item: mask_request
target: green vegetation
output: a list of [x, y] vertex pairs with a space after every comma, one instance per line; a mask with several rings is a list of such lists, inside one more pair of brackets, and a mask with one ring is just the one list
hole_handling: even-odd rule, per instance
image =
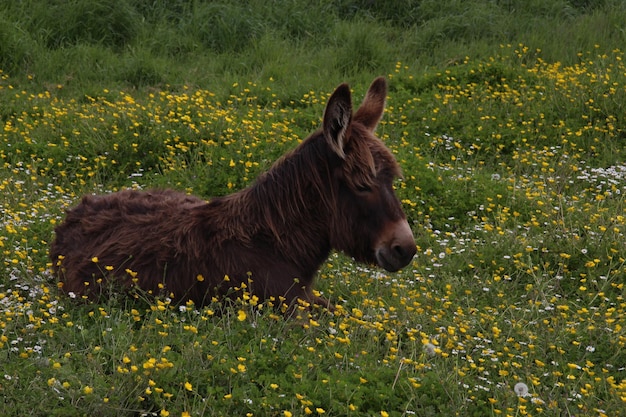
[[297, 99], [310, 90], [327, 90], [329, 80], [355, 79], [365, 83], [371, 74], [386, 73], [399, 61], [418, 71], [426, 67], [438, 69], [462, 60], [469, 54], [474, 59], [485, 59], [497, 53], [499, 45], [523, 43], [542, 50], [541, 55], [547, 62], [578, 63], [577, 53], [592, 50], [597, 43], [605, 48], [625, 44], [624, 5], [620, 0], [445, 0], [394, 0], [381, 2], [368, 0], [271, 0], [224, 1], [162, 0], [21, 0], [0, 3], [0, 68], [21, 84], [30, 85], [37, 91], [61, 86], [70, 95], [100, 92], [102, 88], [198, 87], [221, 93], [233, 82], [275, 80], [282, 95]]
[[[620, 0], [541, 1], [367, 0], [238, 2], [103, 0], [42, 1], [25, 0], [0, 4], [0, 209], [2, 224], [0, 235], [0, 409], [7, 415], [163, 416], [236, 415], [267, 416], [327, 415], [410, 416], [620, 416], [626, 406], [626, 204], [626, 124], [626, 65], [624, 56], [626, 7]], [[82, 304], [58, 293], [46, 251], [64, 210], [84, 193], [107, 192], [125, 187], [170, 186], [208, 198], [241, 189], [319, 125], [325, 101], [339, 82], [350, 81], [358, 102], [374, 76], [383, 74], [390, 82], [387, 112], [378, 133], [400, 161], [405, 177], [396, 187], [416, 236], [419, 250], [412, 266], [392, 275], [334, 253], [320, 273], [319, 290], [340, 306], [335, 314], [316, 309], [291, 322], [249, 296], [230, 305], [172, 306], [167, 300], [131, 302], [118, 296], [99, 304]]]

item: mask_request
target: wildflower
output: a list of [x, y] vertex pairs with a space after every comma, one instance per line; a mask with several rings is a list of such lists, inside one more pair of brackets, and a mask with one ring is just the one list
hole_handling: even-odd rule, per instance
[[239, 321], [243, 321], [246, 320], [247, 316], [246, 312], [242, 310], [239, 310], [238, 313], [237, 318]]
[[185, 382], [184, 386], [187, 391], [192, 391], [193, 389], [193, 387], [191, 383], [189, 382]]
[[93, 393], [93, 388], [89, 386], [85, 386], [83, 389], [84, 394], [88, 395], [92, 393]]
[[529, 391], [528, 387], [525, 383], [519, 382], [514, 386], [514, 391], [518, 397], [524, 397], [528, 395]]
[[434, 344], [430, 343], [426, 343], [424, 346], [424, 350], [427, 355], [430, 356], [435, 356], [436, 354], [436, 347]]

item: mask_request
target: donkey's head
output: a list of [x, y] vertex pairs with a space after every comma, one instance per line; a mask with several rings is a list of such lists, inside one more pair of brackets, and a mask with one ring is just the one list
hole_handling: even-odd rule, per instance
[[384, 111], [387, 89], [386, 81], [383, 77], [375, 79], [358, 109], [353, 115], [350, 88], [345, 84], [340, 85], [330, 97], [324, 114], [323, 125], [323, 134], [331, 150], [338, 156], [339, 163], [334, 167], [333, 176], [336, 206], [330, 226], [331, 245], [362, 262], [375, 263], [389, 271], [396, 271], [408, 264], [416, 253], [416, 246], [412, 232], [393, 189], [393, 181], [402, 173], [393, 155], [374, 133]]

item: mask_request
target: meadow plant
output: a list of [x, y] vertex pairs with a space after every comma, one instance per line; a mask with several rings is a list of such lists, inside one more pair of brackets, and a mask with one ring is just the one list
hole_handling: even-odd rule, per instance
[[[271, 1], [208, 1], [74, 0], [68, 1], [25, 0], [0, 3], [0, 63], [4, 72], [10, 74], [14, 80], [32, 85], [38, 90], [49, 89], [51, 85], [62, 85], [65, 92], [79, 94], [122, 85], [127, 88], [200, 86], [220, 93], [233, 82], [266, 80], [272, 74], [281, 93], [296, 99], [312, 88], [320, 92], [332, 78], [337, 85], [346, 75], [364, 82], [389, 71], [397, 60], [416, 68], [442, 68], [462, 61], [466, 55], [485, 60], [497, 54], [499, 44], [524, 42], [541, 49], [544, 60], [571, 65], [578, 62], [577, 52], [590, 50], [596, 43], [610, 51], [613, 45], [623, 45], [626, 40], [622, 26], [626, 13], [624, 2], [620, 0], [558, 0], [528, 1], [516, 0], [487, 2], [480, 0], [398, 0], [379, 2], [365, 0], [307, 1], [301, 0]], [[266, 74], [266, 68], [257, 64], [263, 59], [268, 38], [274, 40], [273, 48], [280, 48], [282, 71]], [[141, 57], [140, 69], [149, 71], [151, 77], [133, 75], [124, 70], [136, 57]], [[95, 60], [90, 46], [108, 58]]]
[[0, 191], [2, 271], [0, 278], [0, 389], [7, 414], [58, 415], [374, 415], [613, 416], [622, 414], [626, 403], [626, 332], [625, 267], [626, 223], [623, 113], [626, 78], [623, 50], [582, 50], [575, 65], [546, 61], [539, 49], [517, 44], [503, 46], [489, 59], [461, 58], [452, 66], [423, 73], [400, 61], [389, 69], [390, 90], [387, 111], [378, 132], [403, 167], [404, 179], [395, 184], [417, 238], [418, 254], [411, 266], [392, 276], [333, 254], [320, 273], [318, 289], [338, 305], [335, 313], [302, 305], [295, 321], [285, 320], [272, 306], [245, 295], [229, 304], [212, 303], [201, 310], [192, 304], [174, 305], [168, 300], [131, 300], [113, 296], [105, 302], [84, 304], [60, 294], [46, 260], [54, 226], [83, 193], [166, 185], [208, 197], [245, 187], [279, 155], [292, 148], [313, 128], [330, 91], [311, 89], [297, 98], [270, 79], [233, 82], [219, 92], [193, 86], [144, 90], [104, 89], [88, 95], [68, 96], [61, 86], [43, 90], [20, 84], [1, 72]]

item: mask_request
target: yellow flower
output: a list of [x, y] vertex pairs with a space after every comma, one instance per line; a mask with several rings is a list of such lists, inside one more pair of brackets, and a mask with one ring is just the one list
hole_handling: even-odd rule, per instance
[[89, 386], [85, 386], [83, 389], [84, 394], [88, 395], [92, 393], [93, 393], [93, 388]]
[[187, 391], [192, 391], [193, 389], [193, 387], [191, 383], [189, 382], [185, 382], [184, 386]]
[[98, 263], [99, 261], [99, 260], [97, 256], [95, 256], [90, 260], [94, 263]]
[[246, 320], [247, 316], [246, 312], [242, 310], [239, 310], [237, 317], [237, 319], [240, 321], [242, 321]]

